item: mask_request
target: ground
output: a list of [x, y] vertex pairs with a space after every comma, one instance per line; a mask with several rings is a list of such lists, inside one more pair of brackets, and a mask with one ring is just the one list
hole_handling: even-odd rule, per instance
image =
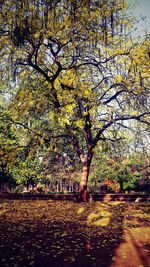
[[138, 267], [146, 267], [150, 266], [150, 262], [148, 258], [148, 254], [150, 242], [150, 226], [149, 228], [150, 216], [149, 212], [150, 203], [132, 203], [110, 202], [106, 203], [98, 202], [94, 202], [89, 205], [85, 203], [75, 203], [67, 201], [39, 200], [30, 201], [20, 200], [9, 200], [0, 202], [0, 266], [5, 267], [25, 267], [29, 266], [40, 267], [104, 267], [123, 267], [127, 266]]

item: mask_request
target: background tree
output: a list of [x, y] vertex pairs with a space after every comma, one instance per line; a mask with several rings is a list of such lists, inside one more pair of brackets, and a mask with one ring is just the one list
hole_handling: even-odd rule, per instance
[[148, 124], [148, 88], [148, 80], [149, 40], [147, 36], [144, 41], [138, 42], [131, 36], [131, 29], [134, 21], [127, 11], [128, 6], [125, 1], [110, 0], [94, 1], [63, 0], [57, 1], [34, 1], [28, 0], [16, 1], [12, 0], [1, 3], [2, 28], [2, 47], [3, 69], [7, 68], [7, 72], [2, 73], [4, 81], [12, 72], [17, 80], [10, 108], [11, 112], [11, 123], [27, 129], [31, 136], [43, 143], [52, 144], [59, 138], [69, 138], [82, 164], [82, 172], [80, 182], [80, 192], [85, 201], [89, 173], [94, 151], [99, 141], [106, 141], [115, 142], [122, 138], [121, 128], [128, 127], [127, 121], [136, 120], [144, 124]]
[[42, 165], [38, 157], [34, 156], [27, 158], [11, 169], [9, 169], [9, 170], [15, 179], [15, 180], [17, 184], [26, 186], [26, 187], [28, 191], [30, 186], [33, 192], [34, 190], [37, 191], [37, 184], [39, 181], [43, 176], [43, 170]]

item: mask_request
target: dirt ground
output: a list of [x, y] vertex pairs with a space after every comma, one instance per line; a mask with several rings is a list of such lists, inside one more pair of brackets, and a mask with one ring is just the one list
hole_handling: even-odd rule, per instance
[[150, 203], [135, 203], [107, 202], [109, 203], [94, 202], [89, 205], [82, 203], [75, 203], [67, 201], [39, 200], [32, 201], [18, 200], [9, 200], [0, 202], [0, 267], [26, 267], [30, 266], [39, 267], [107, 267], [146, 267], [150, 266], [150, 258], [148, 257], [150, 248]]

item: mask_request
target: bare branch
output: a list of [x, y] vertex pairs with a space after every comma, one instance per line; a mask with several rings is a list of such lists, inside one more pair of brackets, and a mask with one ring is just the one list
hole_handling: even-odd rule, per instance
[[111, 102], [111, 101], [116, 99], [118, 95], [119, 95], [126, 90], [121, 90], [117, 92], [107, 100], [102, 103], [107, 104]]
[[122, 137], [114, 139], [110, 138], [100, 137], [99, 141], [100, 140], [105, 141], [109, 141], [114, 143], [115, 142], [116, 142], [126, 139]]
[[11, 119], [10, 122], [11, 120], [11, 124], [20, 125], [18, 126], [24, 127], [22, 128], [29, 130], [27, 131], [34, 134], [34, 135], [39, 137], [43, 139], [45, 143], [49, 143], [51, 140], [52, 139], [56, 139], [70, 137], [72, 136], [68, 134], [61, 134], [53, 135], [49, 135], [49, 137], [47, 138], [42, 134], [35, 131], [31, 129], [31, 128], [24, 124], [19, 122], [16, 122]]
[[118, 121], [134, 120], [136, 120], [142, 123], [148, 124], [150, 124], [146, 121], [140, 119], [142, 118], [146, 115], [149, 115], [150, 113], [150, 112], [145, 112], [141, 114], [136, 116], [122, 116], [114, 118], [103, 126], [98, 132], [95, 138], [93, 143], [93, 147], [95, 147], [96, 146], [98, 141], [100, 140], [101, 136], [105, 130], [109, 128], [112, 125]]

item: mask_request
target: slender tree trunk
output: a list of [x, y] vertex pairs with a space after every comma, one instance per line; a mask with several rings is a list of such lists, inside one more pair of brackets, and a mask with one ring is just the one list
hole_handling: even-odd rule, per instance
[[118, 179], [120, 180], [119, 183], [120, 186], [119, 193], [122, 193], [123, 191], [123, 182], [122, 178]]
[[59, 185], [57, 181], [56, 190], [58, 193], [59, 191]]
[[77, 181], [75, 184], [75, 192], [78, 192], [79, 190], [79, 183]]
[[71, 181], [69, 179], [69, 192], [71, 192]]
[[63, 190], [62, 179], [60, 181], [60, 192], [62, 193]]
[[88, 197], [87, 190], [88, 180], [90, 169], [92, 158], [92, 154], [90, 153], [86, 154], [88, 155], [82, 156], [81, 155], [82, 167], [82, 171], [81, 175], [79, 191], [80, 201], [88, 202]]

